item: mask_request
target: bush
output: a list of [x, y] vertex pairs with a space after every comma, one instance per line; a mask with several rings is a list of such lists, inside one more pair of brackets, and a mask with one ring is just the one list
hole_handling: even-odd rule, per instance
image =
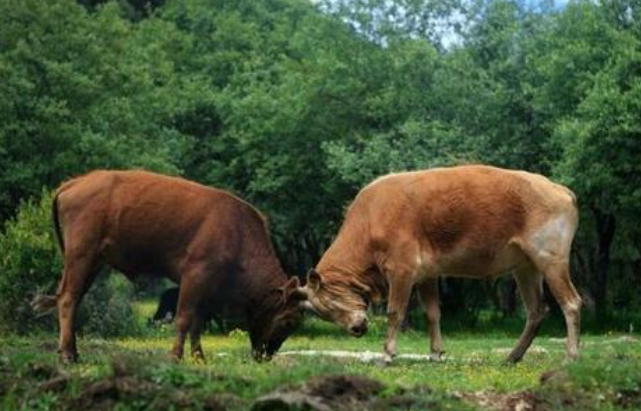
[[5, 224], [4, 230], [0, 235], [0, 329], [5, 332], [11, 331], [23, 333], [36, 329], [53, 329], [55, 322], [48, 318], [38, 318], [29, 306], [30, 299], [37, 293], [51, 294], [55, 290], [62, 271], [62, 260], [55, 237], [51, 220], [51, 193], [43, 191], [40, 201], [32, 200], [22, 204], [16, 217]]
[[[7, 222], [0, 236], [0, 332], [13, 332], [22, 334], [38, 330], [54, 330], [57, 323], [52, 316], [38, 318], [28, 303], [35, 294], [54, 294], [62, 273], [62, 260], [51, 220], [51, 208], [52, 194], [44, 190], [40, 199], [28, 201], [22, 204], [15, 219]], [[133, 297], [133, 287], [124, 277], [101, 274], [83, 300], [78, 318], [78, 327], [85, 332], [105, 336], [111, 336], [135, 333], [137, 328], [130, 302]]]
[[119, 273], [110, 274], [102, 273], [96, 280], [83, 300], [80, 311], [78, 321], [79, 329], [85, 333], [99, 335], [103, 337], [130, 335], [138, 334], [141, 330], [135, 318], [131, 303], [134, 297], [134, 285]]

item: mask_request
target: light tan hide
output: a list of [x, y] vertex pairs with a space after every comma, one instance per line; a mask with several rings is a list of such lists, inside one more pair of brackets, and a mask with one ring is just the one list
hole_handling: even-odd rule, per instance
[[543, 300], [542, 281], [546, 282], [564, 312], [567, 326], [567, 358], [577, 358], [581, 300], [570, 279], [569, 262], [571, 246], [578, 223], [578, 216], [575, 197], [570, 190], [540, 175], [485, 166], [461, 166], [387, 175], [376, 180], [361, 190], [350, 207], [337, 237], [314, 270], [309, 273], [307, 286], [303, 289], [308, 295], [308, 305], [322, 317], [338, 324], [356, 336], [364, 334], [368, 328], [366, 310], [370, 302], [387, 298], [388, 330], [385, 346], [386, 360], [390, 362], [396, 351], [397, 334], [413, 287], [417, 287], [426, 312], [430, 331], [431, 351], [436, 358], [441, 355], [440, 314], [437, 280], [439, 276], [449, 276], [488, 279], [511, 272], [517, 283], [527, 311], [527, 322], [516, 346], [508, 357], [511, 362], [519, 361], [528, 349], [547, 310]]

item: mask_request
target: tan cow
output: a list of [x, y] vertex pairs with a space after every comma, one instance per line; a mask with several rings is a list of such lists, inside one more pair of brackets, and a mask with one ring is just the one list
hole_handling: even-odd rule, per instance
[[511, 271], [516, 280], [527, 311], [526, 326], [516, 346], [509, 355], [510, 362], [519, 361], [530, 345], [547, 310], [543, 300], [542, 283], [544, 279], [564, 312], [567, 325], [567, 358], [577, 358], [581, 300], [570, 279], [569, 262], [571, 246], [578, 223], [578, 216], [575, 197], [570, 190], [540, 175], [485, 166], [461, 166], [395, 174], [379, 178], [361, 190], [349, 208], [344, 222], [334, 242], [308, 277], [308, 285], [301, 289], [307, 293], [310, 307], [325, 319], [335, 322], [358, 337], [367, 331], [367, 310], [369, 303], [387, 297], [388, 331], [385, 346], [385, 358], [389, 362], [395, 354], [397, 335], [413, 285], [417, 287], [428, 318], [432, 354], [437, 357], [441, 355], [440, 314], [437, 281], [438, 276], [450, 276], [489, 279]]
[[186, 335], [190, 332], [192, 355], [203, 358], [200, 340], [204, 320], [214, 301], [238, 312], [246, 319], [254, 356], [258, 360], [271, 357], [302, 320], [298, 278], [288, 280], [274, 252], [264, 219], [260, 213], [248, 203], [226, 192], [182, 179], [140, 171], [96, 171], [65, 183], [56, 192], [53, 205], [53, 219], [64, 258], [64, 272], [55, 296], [38, 296], [32, 304], [40, 311], [57, 306], [60, 329], [59, 351], [62, 361], [76, 360], [77, 356], [74, 322], [78, 306], [84, 294], [104, 266], [115, 268], [130, 278], [142, 275], [166, 276], [181, 286], [175, 320], [177, 335], [172, 353], [178, 360], [182, 357]]

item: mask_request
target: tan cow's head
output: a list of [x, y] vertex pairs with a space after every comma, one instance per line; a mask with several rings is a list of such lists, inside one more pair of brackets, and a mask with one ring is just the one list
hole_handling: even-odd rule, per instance
[[304, 305], [319, 315], [322, 319], [336, 323], [353, 335], [359, 337], [366, 333], [368, 320], [366, 311], [368, 304], [362, 293], [347, 283], [340, 281], [324, 281], [321, 277], [319, 273], [312, 269], [308, 275], [307, 285], [302, 289], [307, 296], [307, 300]]

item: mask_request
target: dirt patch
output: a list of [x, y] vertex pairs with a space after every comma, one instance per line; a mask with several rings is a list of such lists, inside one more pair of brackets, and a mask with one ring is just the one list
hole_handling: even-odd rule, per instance
[[562, 370], [556, 369], [554, 370], [550, 370], [545, 372], [540, 375], [540, 383], [542, 386], [547, 385], [560, 385], [568, 383], [570, 381], [570, 377], [567, 370]]
[[380, 382], [366, 377], [346, 375], [333, 375], [310, 378], [306, 383], [301, 385], [282, 387], [271, 393], [256, 400], [251, 411], [292, 411], [296, 410], [317, 411], [345, 411], [366, 410], [377, 411], [400, 410], [422, 410], [439, 411], [457, 409], [463, 409], [461, 400], [445, 394], [439, 394], [427, 387], [414, 387], [410, 389], [397, 388], [390, 391]]
[[[115, 358], [112, 364], [113, 375], [108, 378], [86, 384], [79, 395], [74, 402], [74, 408], [81, 409], [109, 410], [118, 402], [132, 398], [144, 398], [156, 393], [161, 389], [157, 384], [143, 380], [138, 377], [132, 372], [131, 367], [125, 359], [119, 358]], [[180, 398], [176, 399], [180, 402]]]
[[159, 388], [153, 384], [139, 380], [134, 377], [113, 377], [113, 378], [92, 383], [85, 387], [77, 401], [77, 408], [98, 409], [111, 409], [119, 401], [131, 396], [145, 396]]
[[41, 362], [32, 362], [29, 363], [26, 377], [30, 377], [39, 380], [47, 380], [56, 377], [59, 373], [58, 369], [54, 366], [50, 364]]
[[38, 342], [38, 346], [42, 351], [47, 352], [55, 352], [58, 348], [58, 344], [57, 342], [49, 341], [43, 341], [39, 343]]
[[537, 403], [535, 395], [529, 391], [525, 391], [513, 393], [502, 393], [491, 391], [480, 391], [476, 392], [457, 393], [456, 397], [475, 405], [482, 409], [497, 411], [533, 411], [537, 410]]
[[621, 390], [616, 393], [615, 404], [619, 406], [624, 409], [637, 410], [641, 409], [641, 381], [639, 387], [632, 389]]
[[310, 380], [307, 384], [307, 388], [310, 394], [324, 398], [328, 401], [348, 402], [353, 401], [359, 402], [368, 400], [379, 393], [384, 389], [383, 384], [378, 381], [372, 379], [354, 376], [342, 376], [317, 377]]
[[38, 390], [42, 391], [61, 392], [65, 390], [70, 379], [69, 375], [63, 372], [59, 369], [51, 364], [39, 362], [31, 362], [28, 366], [26, 375], [23, 376], [28, 379], [34, 379], [41, 382], [37, 386]]
[[130, 403], [144, 404], [147, 409], [202, 409], [206, 411], [223, 411], [242, 407], [242, 400], [232, 394], [216, 394], [198, 398], [192, 391], [183, 387], [162, 385], [136, 373], [136, 363], [121, 359], [115, 359], [112, 365], [113, 371], [112, 376], [96, 381], [85, 384], [79, 395], [70, 401], [68, 409], [87, 410], [112, 410], [117, 404]]
[[65, 390], [70, 380], [70, 377], [66, 375], [58, 375], [42, 383], [38, 386], [39, 390], [43, 391], [56, 392], [61, 392]]
[[232, 394], [224, 393], [222, 394], [215, 394], [211, 396], [206, 398], [203, 403], [203, 411], [217, 411], [234, 410], [241, 409], [243, 402], [240, 398]]
[[298, 410], [302, 409], [314, 411], [372, 409], [378, 395], [384, 388], [380, 382], [367, 378], [355, 376], [337, 375], [339, 376], [331, 376], [315, 377], [299, 387], [287, 387], [279, 389], [257, 400], [252, 407], [252, 411]]

